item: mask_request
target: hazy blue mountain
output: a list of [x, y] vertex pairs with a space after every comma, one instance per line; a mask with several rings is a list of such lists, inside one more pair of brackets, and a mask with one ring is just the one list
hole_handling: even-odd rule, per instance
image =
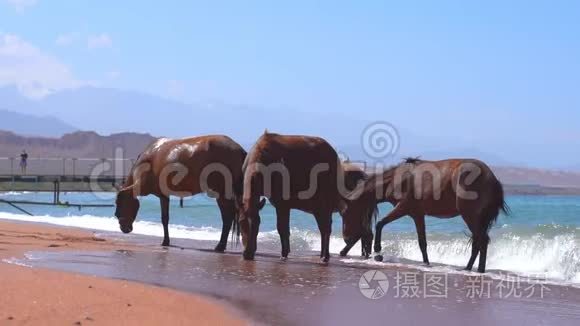
[[575, 164], [577, 165], [573, 165], [568, 168], [569, 170], [576, 171], [580, 172], [580, 164]]
[[59, 136], [79, 129], [54, 117], [48, 116], [35, 116], [35, 115], [19, 113], [6, 110], [0, 110], [0, 130], [6, 130], [11, 131], [17, 134], [23, 135], [44, 136], [44, 137]]
[[[14, 111], [29, 114], [50, 116], [63, 121], [74, 129], [95, 131], [104, 135], [123, 132], [133, 132], [146, 133], [157, 136], [180, 137], [195, 135], [216, 133], [229, 135], [248, 148], [267, 129], [272, 132], [294, 134], [318, 135], [327, 139], [342, 152], [354, 160], [378, 161], [386, 163], [394, 162], [405, 156], [421, 156], [426, 159], [453, 156], [489, 158], [494, 156], [493, 163], [504, 162], [503, 159], [483, 152], [458, 150], [462, 148], [471, 148], [468, 143], [435, 135], [419, 135], [412, 131], [399, 127], [397, 131], [397, 138], [400, 148], [394, 156], [387, 158], [368, 156], [362, 143], [364, 130], [374, 122], [365, 117], [364, 108], [353, 108], [351, 115], [302, 112], [292, 109], [264, 109], [218, 102], [211, 102], [187, 104], [169, 99], [133, 91], [103, 88], [87, 87], [61, 91], [48, 96], [40, 100], [30, 100], [20, 95], [15, 87], [0, 88], [0, 103], [4, 103]], [[60, 128], [56, 122], [52, 125], [54, 136], [59, 136], [72, 129]], [[1, 128], [21, 133], [17, 128], [21, 128], [22, 122]], [[372, 119], [389, 121], [389, 111]]]
[[[267, 110], [259, 108], [215, 102], [205, 103], [186, 104], [173, 100], [137, 92], [102, 88], [86, 87], [54, 93], [38, 101], [23, 100], [11, 95], [11, 101], [20, 112], [48, 115], [56, 117], [83, 130], [93, 130], [101, 134], [108, 134], [127, 131], [136, 132], [146, 132], [154, 135], [176, 137], [191, 135], [214, 133], [224, 133], [230, 135], [241, 143], [251, 143], [267, 129], [271, 132], [318, 135], [329, 139], [334, 143], [344, 145], [359, 145], [362, 131], [369, 124], [368, 120], [343, 116], [339, 114], [323, 114], [281, 109], [277, 110]], [[400, 131], [406, 145], [425, 141], [408, 132]], [[0, 89], [0, 101], [6, 94], [6, 89]]]

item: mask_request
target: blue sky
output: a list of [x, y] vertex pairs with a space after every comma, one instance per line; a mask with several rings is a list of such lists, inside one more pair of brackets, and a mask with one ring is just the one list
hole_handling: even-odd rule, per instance
[[[34, 55], [43, 57], [52, 68], [35, 69], [47, 75], [29, 77], [55, 89], [87, 84], [140, 91], [173, 98], [188, 103], [210, 100], [260, 107], [272, 112], [279, 110], [313, 111], [389, 121], [416, 134], [457, 138], [476, 147], [491, 148], [501, 143], [500, 154], [516, 151], [522, 146], [565, 147], [580, 145], [580, 2], [574, 1], [330, 1], [114, 1], [0, 0], [0, 34], [6, 48], [7, 38], [34, 48]], [[12, 83], [9, 77], [0, 74], [0, 86]]]

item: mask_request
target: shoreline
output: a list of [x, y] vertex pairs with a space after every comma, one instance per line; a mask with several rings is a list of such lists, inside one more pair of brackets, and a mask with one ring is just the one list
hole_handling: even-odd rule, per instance
[[[157, 237], [145, 237], [132, 240], [129, 244], [136, 243], [135, 247], [119, 248], [97, 247], [93, 249], [49, 250], [29, 251], [26, 258], [18, 261], [36, 267], [100, 276], [109, 279], [123, 279], [204, 296], [232, 306], [254, 321], [269, 325], [329, 325], [362, 323], [370, 325], [389, 323], [398, 324], [430, 324], [513, 325], [514, 319], [526, 325], [546, 324], [575, 325], [580, 317], [580, 288], [543, 284], [524, 279], [495, 279], [486, 274], [441, 271], [435, 266], [418, 270], [414, 267], [391, 264], [373, 266], [355, 256], [345, 260], [333, 255], [328, 265], [320, 265], [317, 252], [293, 252], [288, 261], [281, 262], [277, 251], [260, 250], [255, 261], [244, 261], [237, 250], [219, 254], [212, 251], [214, 242], [186, 239], [174, 239], [172, 248], [160, 248]], [[384, 274], [389, 282], [385, 295], [375, 300], [365, 297], [360, 288], [362, 274], [375, 270]], [[426, 283], [435, 280], [433, 276], [443, 277], [445, 284], [444, 297], [437, 297], [437, 293], [427, 293]], [[486, 296], [484, 285], [490, 286]], [[404, 274], [412, 277], [405, 282]], [[377, 284], [376, 279], [368, 285]]]
[[[195, 318], [201, 314], [234, 318], [232, 323], [243, 324], [242, 319], [269, 325], [327, 325], [363, 323], [370, 325], [389, 323], [418, 324], [429, 323], [455, 325], [469, 323], [475, 325], [512, 325], [515, 319], [527, 325], [544, 324], [575, 325], [580, 316], [580, 289], [563, 285], [553, 285], [526, 279], [495, 279], [492, 275], [441, 270], [438, 266], [420, 268], [392, 263], [383, 264], [365, 261], [355, 256], [343, 260], [334, 254], [329, 265], [320, 265], [316, 252], [293, 252], [288, 261], [280, 262], [278, 251], [261, 249], [258, 253], [255, 261], [243, 261], [238, 249], [221, 254], [213, 252], [214, 241], [183, 239], [173, 239], [173, 247], [161, 248], [157, 237], [141, 236], [125, 241], [113, 234], [99, 233], [106, 241], [92, 239], [93, 233], [84, 229], [61, 227], [40, 223], [15, 221], [6, 223], [12, 227], [21, 227], [29, 236], [32, 229], [48, 227], [47, 235], [78, 236], [82, 238], [67, 238], [67, 246], [58, 246], [57, 240], [50, 238], [38, 245], [20, 247], [21, 258], [11, 263], [28, 265], [33, 268], [0, 264], [0, 280], [3, 265], [8, 265], [14, 270], [39, 271], [42, 280], [51, 272], [85, 280], [79, 289], [84, 295], [87, 290], [88, 280], [113, 283], [113, 294], [121, 284], [140, 287], [158, 296], [163, 291], [188, 297], [183, 302], [192, 302], [179, 309], [172, 307], [179, 318], [185, 312], [196, 311]], [[381, 271], [390, 280], [385, 296], [372, 301], [362, 293], [360, 279], [367, 271]], [[445, 277], [445, 298], [426, 297], [425, 286], [432, 276]], [[404, 297], [416, 291], [409, 284], [403, 289], [398, 278], [408, 274], [414, 278], [419, 296]], [[163, 308], [149, 305], [143, 315], [137, 315], [134, 324], [141, 324], [147, 313], [158, 312], [153, 318], [167, 317], [158, 315]], [[5, 257], [5, 231], [0, 220], [0, 258]], [[110, 297], [100, 304], [112, 306], [114, 312], [120, 313], [117, 297]], [[492, 288], [488, 292], [489, 296], [476, 294], [487, 284]], [[230, 324], [229, 320], [202, 323], [195, 319], [200, 324]], [[29, 295], [21, 299], [22, 307], [28, 307]], [[132, 292], [131, 298], [143, 298], [142, 294]], [[219, 313], [207, 313], [212, 309], [221, 309]], [[479, 282], [482, 287], [473, 287], [473, 281]], [[544, 296], [539, 295], [543, 288], [547, 289]], [[179, 320], [176, 324], [189, 324]], [[210, 306], [199, 311], [203, 305]], [[5, 317], [0, 313], [0, 322]]]
[[128, 250], [139, 251], [140, 247], [126, 243], [117, 243], [94, 236], [92, 231], [48, 225], [44, 224], [2, 220], [0, 224], [0, 280], [5, 280], [0, 283], [0, 324], [11, 323], [21, 325], [52, 324], [68, 324], [72, 325], [97, 324], [153, 325], [168, 323], [178, 325], [196, 323], [204, 325], [224, 324], [233, 325], [246, 325], [244, 318], [225, 302], [219, 302], [213, 298], [131, 281], [111, 279], [36, 267], [32, 268], [6, 262], [6, 260], [22, 259], [27, 252], [36, 251], [59, 253], [82, 250]]
[[[13, 216], [0, 216], [0, 221], [37, 225], [90, 232], [110, 241], [119, 246], [131, 246], [145, 250], [156, 250], [161, 249], [160, 245], [162, 231], [160, 223], [147, 221], [137, 221], [137, 223], [149, 223], [160, 230], [141, 232], [137, 229], [130, 234], [123, 234], [119, 231], [115, 218], [113, 228], [110, 223], [102, 224], [96, 224], [104, 221], [93, 221], [88, 226], [84, 216], [74, 216], [78, 219], [73, 223], [60, 223], [60, 217], [44, 216], [28, 217], [24, 215], [13, 214]], [[425, 267], [420, 260], [412, 257], [401, 256], [391, 253], [384, 256], [385, 262], [376, 264], [373, 259], [364, 261], [366, 268], [381, 268], [392, 267], [409, 268], [424, 271], [438, 270], [454, 274], [466, 274], [463, 270], [464, 264], [463, 258], [455, 261], [448, 261], [434, 260], [430, 266]], [[552, 274], [553, 270], [529, 270], [499, 266], [489, 266], [487, 275], [491, 278], [501, 280], [506, 275], [516, 275], [522, 279], [542, 277], [545, 284], [576, 287], [580, 289], [580, 274], [576, 274], [576, 277], [566, 277], [559, 274]], [[214, 245], [219, 239], [220, 229], [211, 230], [217, 232], [209, 236], [202, 234], [179, 233], [184, 228], [189, 228], [189, 226], [177, 224], [169, 224], [172, 235], [172, 244], [180, 243], [188, 249], [202, 250], [213, 252]], [[279, 251], [278, 235], [273, 233], [277, 231], [268, 230], [263, 232], [264, 238], [260, 250], [277, 256]], [[333, 256], [347, 263], [357, 262], [359, 250], [355, 247], [347, 258], [338, 258], [338, 252], [343, 246], [335, 247], [331, 252]], [[415, 232], [405, 233], [405, 239], [393, 238], [393, 240], [409, 242], [413, 249], [416, 245]], [[305, 254], [317, 252], [317, 249], [311, 247], [294, 249], [293, 254]], [[464, 233], [449, 233], [455, 236], [460, 235], [460, 246], [469, 247], [469, 242], [464, 237]], [[432, 233], [429, 241], [436, 248], [441, 233]], [[241, 247], [233, 248], [230, 240], [227, 250], [241, 253]], [[493, 246], [498, 246], [502, 238], [498, 238], [496, 233], [493, 237]], [[341, 242], [340, 235], [336, 234], [335, 238], [330, 239]], [[512, 237], [512, 233], [508, 230], [502, 235]], [[502, 227], [495, 227], [496, 232], [504, 232]], [[191, 226], [192, 229], [199, 229], [204, 232], [204, 227], [199, 228]], [[539, 230], [533, 232], [551, 232]], [[559, 245], [566, 246], [567, 242]], [[298, 235], [298, 240], [303, 235]], [[451, 246], [451, 250], [457, 249]], [[570, 228], [571, 232], [576, 232]], [[297, 243], [299, 247], [302, 243]]]

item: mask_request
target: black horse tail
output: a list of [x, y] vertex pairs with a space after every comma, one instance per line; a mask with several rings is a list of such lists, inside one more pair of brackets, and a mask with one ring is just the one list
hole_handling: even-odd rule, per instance
[[510, 215], [510, 209], [505, 200], [504, 191], [503, 186], [500, 181], [494, 178], [493, 185], [493, 189], [492, 194], [493, 198], [487, 206], [483, 211], [482, 218], [483, 226], [482, 230], [487, 235], [493, 226], [497, 221], [500, 211], [506, 215]]
[[364, 230], [370, 230], [372, 234], [372, 232], [373, 226], [376, 225], [378, 213], [379, 213], [377, 201], [376, 200], [375, 201], [373, 196], [368, 196], [369, 198], [365, 198], [366, 203], [367, 201], [366, 207], [366, 211], [363, 217], [362, 224]]

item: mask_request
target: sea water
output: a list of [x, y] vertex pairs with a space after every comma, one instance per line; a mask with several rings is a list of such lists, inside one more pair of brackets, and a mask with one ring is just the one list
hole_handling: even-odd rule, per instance
[[[501, 215], [490, 236], [492, 240], [488, 252], [487, 270], [502, 270], [530, 276], [545, 275], [548, 279], [569, 284], [580, 285], [580, 197], [570, 196], [508, 196], [506, 200], [511, 210], [510, 216]], [[114, 207], [104, 208], [71, 208], [48, 206], [20, 205], [35, 216], [28, 216], [5, 204], [0, 203], [0, 219], [39, 222], [113, 232], [120, 232], [117, 220], [114, 216]], [[184, 199], [184, 207], [180, 208], [178, 199], [172, 197], [170, 212], [170, 237], [177, 238], [218, 241], [221, 231], [221, 218], [214, 200], [203, 195]], [[443, 219], [428, 217], [426, 222], [429, 258], [432, 263], [445, 266], [465, 266], [470, 254], [469, 232], [461, 218]], [[396, 263], [416, 265], [422, 260], [412, 219], [405, 217], [386, 226], [383, 231], [383, 248], [387, 263]], [[314, 218], [308, 214], [294, 209], [291, 214], [291, 248], [293, 252], [320, 250], [320, 237]], [[155, 196], [140, 197], [141, 207], [132, 233], [161, 237], [163, 233], [160, 217], [159, 201]], [[275, 209], [267, 204], [261, 212], [262, 220], [260, 228], [258, 251], [262, 247], [279, 247], [279, 239], [276, 229]], [[92, 204], [114, 204], [114, 193], [62, 193], [61, 202]], [[0, 194], [0, 199], [11, 200], [52, 201], [52, 193], [7, 192]], [[331, 252], [337, 254], [344, 245], [341, 235], [341, 217], [336, 213], [333, 218], [333, 235], [331, 241]], [[381, 203], [379, 218], [385, 216], [393, 206]], [[361, 252], [358, 244], [350, 252], [354, 258]]]

